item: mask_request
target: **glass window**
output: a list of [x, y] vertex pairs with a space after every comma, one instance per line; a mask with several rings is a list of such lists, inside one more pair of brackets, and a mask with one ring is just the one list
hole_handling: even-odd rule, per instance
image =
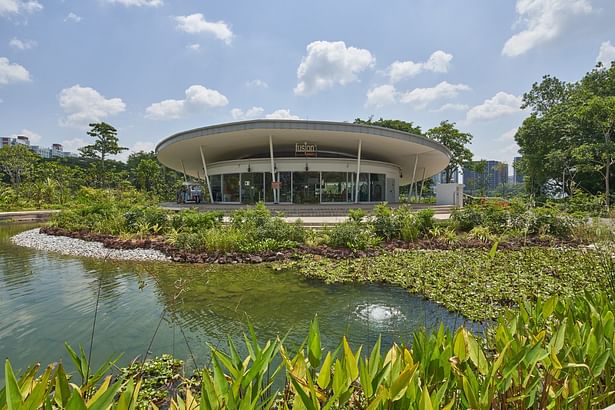
[[359, 202], [369, 202], [369, 174], [364, 173], [360, 173], [359, 178], [359, 190], [358, 192]]
[[370, 202], [383, 202], [385, 197], [385, 174], [370, 174]]
[[258, 172], [256, 173], [242, 173], [241, 176], [241, 203], [246, 204], [254, 204], [261, 201], [265, 200], [264, 196], [263, 187], [263, 172]]
[[223, 202], [240, 202], [240, 173], [235, 173], [233, 174], [223, 174]]
[[271, 172], [265, 172], [265, 202], [274, 202], [272, 184], [272, 176]]
[[214, 202], [221, 202], [222, 200], [222, 175], [212, 175], [210, 176], [209, 177], [209, 182], [211, 185], [210, 190], [211, 188], [212, 197]]
[[278, 172], [278, 181], [280, 182], [279, 197], [279, 202], [284, 203], [288, 203], [292, 202], [291, 192], [292, 192], [292, 172]]
[[355, 192], [355, 183], [356, 173], [350, 172], [348, 173], [347, 174], [347, 201], [350, 202], [354, 202]]
[[322, 172], [322, 202], [346, 202], [348, 197], [347, 176], [347, 172]]
[[320, 199], [320, 172], [293, 172], [293, 202], [298, 204], [311, 203], [319, 203]]

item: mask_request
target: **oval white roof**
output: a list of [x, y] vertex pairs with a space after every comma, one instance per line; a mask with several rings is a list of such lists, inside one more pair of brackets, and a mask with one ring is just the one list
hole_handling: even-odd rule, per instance
[[417, 154], [418, 158], [416, 178], [430, 177], [442, 171], [449, 163], [450, 151], [443, 145], [425, 137], [386, 128], [348, 123], [300, 120], [270, 120], [265, 119], [238, 122], [209, 126], [177, 133], [161, 141], [156, 147], [156, 154], [160, 162], [171, 169], [182, 172], [182, 160], [187, 174], [196, 176], [202, 167], [199, 147], [202, 147], [207, 164], [223, 161], [244, 158], [269, 151], [269, 136], [272, 136], [274, 151], [294, 151], [295, 143], [309, 142], [318, 145], [318, 150], [356, 154], [359, 140], [362, 141], [362, 158], [397, 164], [401, 169], [403, 176], [401, 184], [410, 184]]

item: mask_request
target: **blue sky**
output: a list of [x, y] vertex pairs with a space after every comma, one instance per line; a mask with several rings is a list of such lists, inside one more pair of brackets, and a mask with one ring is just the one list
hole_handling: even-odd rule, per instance
[[516, 152], [513, 133], [527, 114], [518, 108], [522, 94], [546, 73], [571, 82], [578, 79], [599, 61], [615, 61], [615, 2], [611, 0], [469, 0], [313, 1], [305, 2], [283, 0], [210, 2], [183, 0], [0, 0], [0, 136], [28, 134], [35, 143], [46, 146], [59, 141], [68, 151], [90, 142], [86, 132], [88, 122], [106, 121], [118, 128], [121, 143], [135, 151], [152, 149], [159, 140], [180, 130], [249, 118], [295, 118], [350, 121], [357, 117], [394, 118], [413, 122], [426, 130], [445, 120], [455, 121], [460, 129], [474, 135], [473, 150], [475, 157], [511, 161]]

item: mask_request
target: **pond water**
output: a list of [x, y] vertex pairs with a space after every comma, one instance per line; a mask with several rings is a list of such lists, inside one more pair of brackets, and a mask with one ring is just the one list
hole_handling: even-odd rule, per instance
[[394, 342], [408, 342], [413, 331], [421, 327], [434, 328], [442, 322], [451, 327], [461, 325], [465, 319], [435, 304], [395, 287], [380, 285], [327, 285], [319, 281], [307, 280], [292, 272], [277, 272], [265, 265], [226, 266], [131, 262], [113, 262], [63, 256], [15, 246], [10, 243], [9, 237], [33, 226], [27, 225], [0, 225], [0, 358], [10, 357], [14, 369], [22, 369], [35, 362], [45, 364], [59, 360], [68, 361], [63, 342], [88, 347], [96, 308], [97, 296], [100, 292], [92, 353], [93, 364], [100, 364], [113, 353], [123, 353], [122, 364], [146, 353], [150, 342], [149, 356], [170, 352], [185, 360], [188, 366], [203, 366], [209, 360], [207, 344], [224, 347], [228, 336], [239, 343], [250, 322], [259, 338], [263, 340], [287, 334], [286, 345], [291, 349], [298, 346], [306, 336], [310, 320], [318, 314], [324, 346], [334, 349], [345, 334], [353, 345], [373, 345], [380, 333], [386, 346]]

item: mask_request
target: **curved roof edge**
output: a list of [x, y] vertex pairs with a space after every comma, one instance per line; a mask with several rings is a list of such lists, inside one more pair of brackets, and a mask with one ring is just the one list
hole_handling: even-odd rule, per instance
[[155, 148], [155, 153], [158, 154], [159, 150], [172, 143], [190, 138], [244, 130], [265, 129], [298, 129], [320, 131], [345, 132], [350, 132], [394, 138], [431, 147], [445, 154], [450, 158], [451, 154], [450, 150], [442, 144], [426, 137], [393, 129], [376, 126], [350, 123], [344, 122], [305, 120], [273, 119], [257, 119], [219, 124], [197, 128], [176, 133], [164, 139], [157, 144]]

